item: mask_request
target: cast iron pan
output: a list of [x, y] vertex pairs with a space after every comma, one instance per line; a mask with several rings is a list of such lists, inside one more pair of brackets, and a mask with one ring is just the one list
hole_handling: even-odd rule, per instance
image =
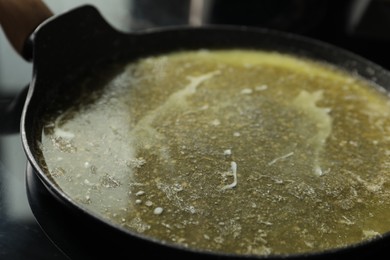
[[345, 248], [316, 253], [295, 255], [273, 255], [264, 257], [228, 255], [192, 250], [175, 245], [167, 245], [153, 239], [136, 234], [110, 223], [86, 211], [54, 185], [38, 164], [39, 148], [37, 144], [42, 128], [40, 120], [49, 102], [59, 96], [65, 95], [71, 91], [65, 87], [87, 75], [89, 69], [104, 64], [125, 60], [130, 61], [140, 57], [179, 50], [201, 49], [242, 48], [273, 50], [325, 61], [368, 79], [385, 88], [390, 89], [390, 73], [378, 66], [356, 55], [327, 44], [294, 35], [268, 30], [239, 27], [217, 27], [213, 26], [196, 28], [186, 27], [160, 29], [127, 34], [116, 31], [105, 21], [93, 6], [83, 6], [63, 14], [52, 17], [40, 24], [31, 36], [24, 54], [32, 53], [33, 74], [26, 98], [19, 98], [24, 104], [20, 122], [22, 142], [28, 159], [27, 176], [28, 193], [30, 204], [38, 222], [53, 241], [72, 259], [96, 259], [120, 257], [133, 258], [137, 256], [162, 258], [179, 257], [186, 259], [302, 259], [333, 259], [349, 257], [376, 257], [383, 256], [388, 259], [390, 252], [387, 248], [390, 243], [390, 234], [386, 234], [382, 237], [369, 242], [353, 245]]

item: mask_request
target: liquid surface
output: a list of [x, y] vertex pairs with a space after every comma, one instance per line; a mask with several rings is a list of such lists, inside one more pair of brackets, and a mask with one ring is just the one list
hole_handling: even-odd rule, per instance
[[234, 50], [230, 51], [194, 51], [147, 58], [127, 65], [93, 94], [93, 100], [57, 113], [48, 118], [42, 134], [41, 146], [45, 167], [50, 175], [64, 192], [88, 209], [119, 225], [146, 236], [196, 249], [229, 253], [262, 255], [313, 252], [346, 246], [382, 235], [390, 230], [390, 106], [388, 97], [381, 91], [367, 83], [328, 66], [280, 54], [255, 51]]

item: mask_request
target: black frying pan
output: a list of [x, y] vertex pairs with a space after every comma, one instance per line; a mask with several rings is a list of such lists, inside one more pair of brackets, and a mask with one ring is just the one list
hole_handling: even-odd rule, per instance
[[103, 64], [125, 60], [129, 61], [144, 56], [179, 50], [201, 49], [242, 48], [273, 50], [324, 61], [344, 69], [372, 81], [386, 89], [390, 89], [390, 73], [378, 66], [356, 55], [327, 44], [294, 35], [268, 30], [233, 27], [204, 27], [196, 28], [186, 27], [161, 29], [129, 34], [120, 33], [107, 24], [95, 8], [87, 5], [51, 18], [42, 23], [33, 33], [24, 50], [25, 55], [32, 54], [33, 74], [26, 98], [22, 94], [14, 108], [18, 108], [21, 100], [23, 104], [20, 121], [22, 142], [28, 159], [27, 178], [29, 201], [35, 215], [44, 230], [64, 252], [72, 258], [88, 259], [120, 256], [134, 259], [135, 255], [146, 257], [182, 257], [188, 259], [210, 258], [215, 259], [259, 259], [296, 259], [300, 258], [315, 259], [332, 259], [350, 257], [369, 257], [390, 256], [390, 252], [387, 248], [390, 243], [390, 233], [381, 238], [340, 249], [308, 254], [259, 257], [228, 255], [196, 251], [173, 245], [166, 245], [158, 241], [135, 234], [118, 226], [108, 223], [102, 219], [87, 212], [54, 185], [38, 164], [39, 149], [37, 144], [42, 128], [40, 119], [45, 111], [47, 103], [59, 96], [65, 95], [71, 91], [64, 87], [88, 74], [89, 69]]

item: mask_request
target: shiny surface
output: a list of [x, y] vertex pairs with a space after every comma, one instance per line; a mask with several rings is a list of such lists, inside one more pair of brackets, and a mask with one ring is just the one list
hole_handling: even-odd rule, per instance
[[183, 52], [143, 59], [127, 66], [102, 86], [102, 92], [90, 90], [106, 80], [88, 82], [86, 95], [96, 97], [95, 101], [77, 103], [77, 107], [62, 108], [60, 114], [45, 122], [40, 145], [46, 166], [59, 187], [81, 206], [127, 229], [172, 243], [178, 243], [190, 248], [244, 254], [274, 255], [318, 251], [352, 244], [389, 229], [390, 204], [384, 202], [390, 197], [385, 184], [390, 178], [386, 165], [387, 151], [385, 126], [390, 126], [388, 98], [356, 79], [326, 66], [279, 54], [244, 50], [203, 51]]

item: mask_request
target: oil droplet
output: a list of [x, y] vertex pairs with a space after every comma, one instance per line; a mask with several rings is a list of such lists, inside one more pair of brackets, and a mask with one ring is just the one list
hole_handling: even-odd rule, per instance
[[159, 215], [162, 214], [163, 210], [164, 209], [160, 207], [156, 207], [153, 212], [155, 215]]

